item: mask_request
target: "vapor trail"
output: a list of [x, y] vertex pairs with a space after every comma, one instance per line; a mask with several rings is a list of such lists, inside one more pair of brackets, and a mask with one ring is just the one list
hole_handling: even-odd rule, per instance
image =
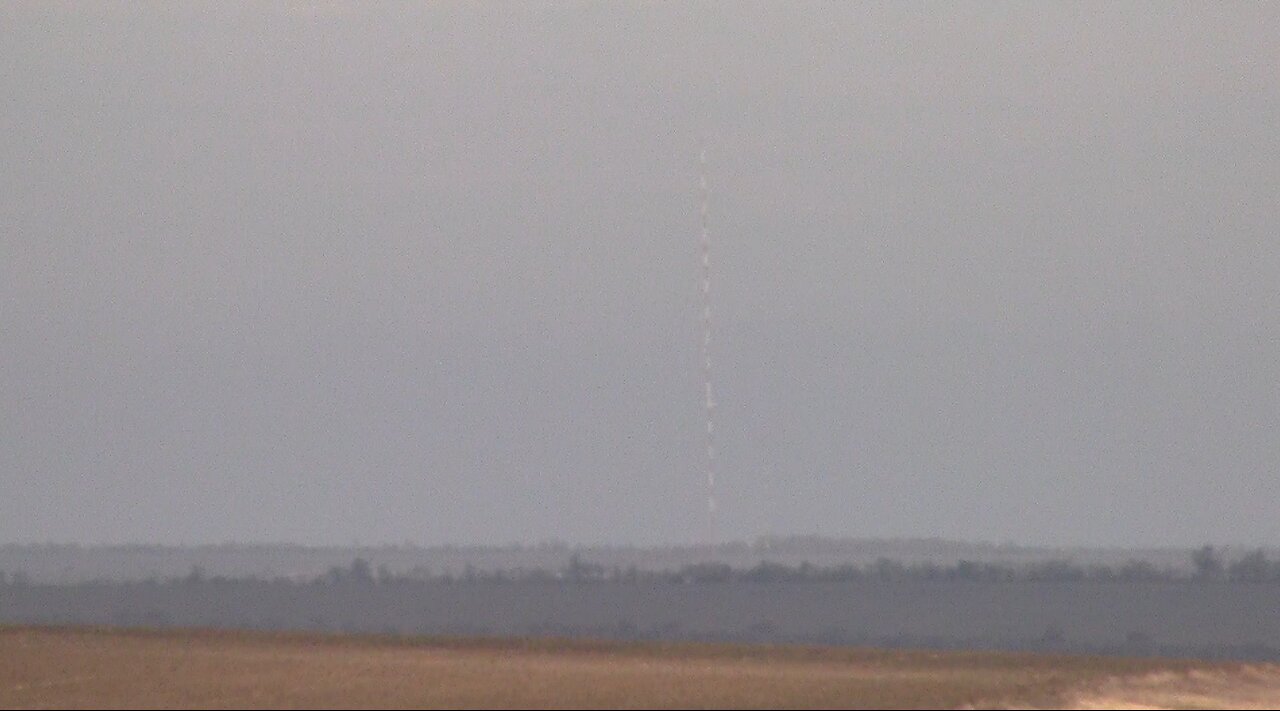
[[705, 147], [700, 150], [700, 197], [702, 274], [701, 287], [702, 311], [702, 346], [705, 411], [706, 474], [708, 527], [707, 535], [708, 543], [714, 544], [717, 538], [716, 453], [714, 434], [714, 419], [715, 403], [713, 397], [711, 348], [712, 330], [710, 248], [710, 235], [708, 225], [709, 201], [710, 194], [707, 173], [707, 153]]

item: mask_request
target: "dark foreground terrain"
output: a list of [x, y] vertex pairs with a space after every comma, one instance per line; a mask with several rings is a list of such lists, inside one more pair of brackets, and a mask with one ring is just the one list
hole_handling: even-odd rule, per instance
[[471, 640], [229, 632], [108, 630], [97, 628], [0, 627], [0, 706], [7, 708], [145, 707], [849, 707], [952, 708], [969, 706], [1022, 707], [1266, 707], [1280, 700], [1280, 669], [1267, 665], [995, 653], [884, 652], [848, 649], [691, 644], [623, 644], [555, 641]]
[[208, 579], [69, 585], [0, 585], [0, 624], [66, 625], [362, 633], [432, 636], [581, 638], [632, 641], [819, 644], [856, 647], [1020, 651], [1229, 659], [1240, 661], [1280, 661], [1280, 617], [1275, 614], [1280, 584], [1177, 581], [996, 581], [859, 579], [844, 581], [603, 581], [533, 580], [511, 581], [378, 581], [349, 577], [326, 581], [306, 582]]

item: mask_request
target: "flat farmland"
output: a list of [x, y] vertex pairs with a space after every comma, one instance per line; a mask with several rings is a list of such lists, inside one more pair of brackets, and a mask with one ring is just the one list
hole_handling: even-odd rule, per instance
[[923, 708], [1065, 706], [1086, 708], [1143, 705], [1149, 707], [1269, 707], [1280, 698], [1280, 671], [1267, 665], [996, 653], [878, 651], [805, 647], [692, 644], [627, 644], [537, 640], [475, 640], [178, 630], [156, 631], [77, 628], [0, 627], [0, 706], [7, 708], [136, 707], [206, 708], [465, 707], [615, 708], [652, 707]]

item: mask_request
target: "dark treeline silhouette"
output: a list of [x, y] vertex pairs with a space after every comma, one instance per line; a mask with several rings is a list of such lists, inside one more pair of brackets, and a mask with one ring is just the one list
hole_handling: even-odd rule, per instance
[[647, 640], [698, 640], [963, 649], [994, 649], [1280, 660], [1280, 619], [1273, 613], [1280, 594], [1280, 564], [1259, 550], [1230, 559], [1208, 546], [1193, 552], [1189, 566], [1161, 568], [1143, 560], [1112, 566], [1049, 560], [1019, 565], [962, 561], [953, 564], [905, 563], [885, 558], [865, 565], [760, 564], [739, 568], [721, 563], [692, 564], [662, 571], [603, 565], [568, 551], [559, 566], [435, 573], [424, 567], [398, 571], [364, 556], [316, 576], [213, 576], [197, 565], [185, 575], [129, 581], [103, 580], [56, 584], [36, 582], [17, 570], [0, 575], [0, 623], [332, 631], [424, 635], [549, 636]]
[[[468, 565], [461, 573], [436, 573], [422, 565], [401, 573], [357, 555], [349, 566], [334, 566], [322, 575], [307, 579], [277, 576], [269, 579], [280, 584], [336, 585], [474, 582], [502, 583], [507, 582], [721, 583], [892, 581], [1062, 582], [1176, 582], [1221, 581], [1245, 583], [1280, 583], [1280, 560], [1270, 560], [1262, 549], [1254, 550], [1228, 562], [1213, 546], [1205, 546], [1192, 552], [1190, 568], [1158, 567], [1145, 560], [1132, 560], [1120, 565], [1090, 564], [1085, 566], [1063, 558], [1020, 564], [960, 560], [953, 564], [907, 563], [883, 557], [868, 565], [821, 566], [803, 562], [794, 566], [767, 560], [749, 568], [737, 568], [725, 563], [697, 563], [670, 570], [645, 570], [634, 567], [606, 566], [588, 561], [579, 553], [571, 553], [566, 564], [558, 568], [521, 567], [484, 571]], [[198, 564], [183, 578], [149, 579], [150, 584], [260, 582], [261, 576], [208, 576]], [[26, 586], [32, 583], [24, 571], [0, 572], [0, 585]]]
[[[185, 576], [194, 564], [213, 576], [303, 579], [321, 575], [334, 566], [345, 567], [357, 556], [402, 575], [424, 568], [438, 575], [462, 576], [469, 570], [514, 572], [540, 570], [558, 574], [572, 553], [605, 569], [606, 574], [635, 567], [642, 571], [673, 571], [700, 564], [726, 564], [738, 570], [748, 570], [766, 562], [795, 568], [805, 562], [820, 568], [867, 567], [884, 558], [911, 566], [928, 563], [949, 568], [962, 560], [979, 565], [989, 563], [1019, 567], [1052, 560], [1068, 560], [1086, 569], [1099, 564], [1118, 570], [1132, 561], [1143, 561], [1159, 570], [1172, 569], [1190, 573], [1193, 562], [1189, 549], [1170, 547], [1140, 549], [1050, 548], [926, 539], [835, 539], [812, 536], [790, 536], [726, 542], [715, 545], [649, 546], [573, 546], [560, 542], [498, 546], [420, 546], [413, 544], [335, 547], [260, 544], [227, 544], [184, 546], [134, 545], [82, 546], [71, 544], [0, 544], [0, 570], [23, 571], [33, 583], [71, 583], [105, 580], [162, 579]], [[1268, 549], [1267, 554], [1280, 558], [1280, 549]], [[1237, 549], [1225, 549], [1229, 557], [1240, 555]]]
[[[1028, 582], [1168, 582], [1223, 581], [1247, 583], [1280, 582], [1280, 560], [1270, 560], [1261, 548], [1227, 562], [1213, 546], [1205, 546], [1192, 553], [1192, 568], [1158, 567], [1145, 560], [1133, 560], [1118, 566], [1099, 564], [1081, 565], [1065, 559], [1019, 564], [1009, 564], [962, 560], [953, 564], [905, 563], [883, 557], [869, 565], [820, 566], [807, 563], [795, 565], [766, 561], [749, 568], [736, 568], [726, 563], [698, 563], [671, 570], [642, 570], [635, 567], [606, 566], [588, 561], [580, 553], [573, 553], [563, 567], [555, 569], [520, 567], [507, 570], [484, 571], [469, 567], [460, 574], [445, 573], [437, 575], [423, 566], [398, 574], [381, 565], [376, 571], [368, 560], [357, 556], [349, 567], [334, 567], [310, 583], [356, 583], [379, 584], [415, 582], [509, 582], [548, 581], [629, 583], [644, 582], [687, 583], [816, 582], [841, 582], [862, 580]], [[199, 577], [201, 572], [194, 568], [192, 575]]]

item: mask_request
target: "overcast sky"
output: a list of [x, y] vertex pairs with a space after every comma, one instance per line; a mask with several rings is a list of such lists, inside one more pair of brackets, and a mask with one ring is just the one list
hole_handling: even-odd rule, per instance
[[307, 543], [689, 542], [704, 535], [698, 256], [698, 148], [709, 149], [722, 537], [799, 533], [1110, 545], [1280, 542], [1280, 3], [745, 4], [153, 4], [8, 2], [0, 16], [0, 541], [152, 542], [285, 541]]

